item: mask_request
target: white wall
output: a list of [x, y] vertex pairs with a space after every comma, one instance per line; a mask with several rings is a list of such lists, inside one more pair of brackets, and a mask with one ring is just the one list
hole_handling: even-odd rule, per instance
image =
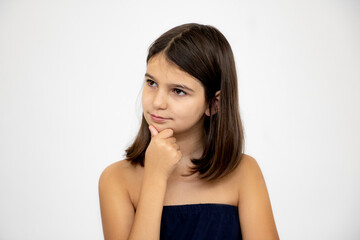
[[97, 187], [99, 175], [106, 166], [123, 158], [124, 150], [137, 132], [141, 112], [139, 95], [144, 72], [147, 49], [151, 42], [167, 29], [183, 23], [194, 22], [214, 25], [222, 31], [233, 47], [239, 75], [240, 106], [246, 133], [246, 153], [257, 159], [267, 182], [277, 226], [281, 239], [360, 239], [360, 233], [360, 43], [360, 2], [347, 0], [329, 1], [288, 1], [284, 0], [264, 1], [154, 1], [41, 1], [1, 0], [0, 6], [0, 240], [22, 239], [102, 239], [102, 232]]

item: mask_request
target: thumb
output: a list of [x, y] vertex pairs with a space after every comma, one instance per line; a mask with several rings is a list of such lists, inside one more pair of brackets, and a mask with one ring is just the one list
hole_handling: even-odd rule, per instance
[[151, 135], [152, 137], [157, 135], [158, 133], [158, 132], [154, 126], [150, 125], [149, 124], [149, 129], [151, 133]]

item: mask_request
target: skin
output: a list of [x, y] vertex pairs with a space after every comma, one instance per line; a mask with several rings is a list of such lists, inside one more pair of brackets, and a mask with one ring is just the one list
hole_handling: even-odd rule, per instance
[[[189, 172], [189, 166], [192, 166], [191, 158], [200, 156], [203, 150], [202, 140], [204, 117], [210, 112], [205, 101], [204, 89], [199, 81], [181, 70], [175, 65], [168, 62], [163, 54], [157, 54], [148, 63], [142, 98], [144, 116], [149, 125], [152, 138], [145, 154], [145, 167], [133, 166], [127, 161], [120, 161], [110, 165], [102, 173], [99, 180], [99, 192], [102, 221], [105, 239], [109, 240], [122, 239], [159, 239], [162, 208], [166, 205], [177, 205], [197, 203], [220, 203], [238, 206], [243, 239], [279, 239], [264, 178], [255, 159], [245, 154], [236, 170], [223, 178], [211, 183], [200, 181], [197, 174], [187, 177], [180, 176]], [[151, 118], [151, 114], [164, 117], [166, 121], [158, 122]], [[193, 90], [192, 91], [179, 87], [175, 87], [171, 84], [182, 84]], [[218, 102], [221, 94], [217, 91], [215, 106]], [[217, 112], [215, 107], [211, 112]]]
[[[181, 161], [177, 165], [175, 173], [169, 172], [173, 178], [188, 173], [188, 166], [192, 165], [190, 157], [200, 157], [203, 150], [202, 138], [203, 140], [203, 126], [205, 114], [210, 113], [206, 106], [205, 97], [205, 91], [201, 83], [195, 78], [185, 72], [181, 71], [176, 65], [169, 63], [164, 56], [161, 54], [152, 58], [148, 63], [142, 97], [142, 103], [144, 116], [148, 124], [153, 126], [159, 133], [165, 129], [171, 129], [176, 140], [177, 145], [180, 147], [182, 155]], [[151, 118], [150, 114], [154, 114], [169, 119], [162, 123], [156, 122]], [[191, 89], [192, 91], [181, 88], [173, 88], [170, 84], [181, 84]]]

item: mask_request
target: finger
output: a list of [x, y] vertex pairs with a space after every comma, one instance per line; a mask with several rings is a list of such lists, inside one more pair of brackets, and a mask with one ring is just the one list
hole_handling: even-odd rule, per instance
[[160, 132], [158, 137], [165, 138], [163, 139], [168, 138], [173, 136], [173, 130], [171, 129], [164, 129], [164, 130]]
[[158, 132], [154, 126], [150, 125], [149, 124], [149, 129], [151, 133], [151, 135], [152, 137], [157, 135], [158, 133]]
[[178, 146], [176, 143], [172, 143], [174, 144], [171, 144], [174, 149], [179, 150], [180, 150], [179, 144]]
[[177, 156], [180, 160], [182, 158], [182, 154], [180, 150], [178, 150], [177, 152]]
[[171, 137], [165, 140], [169, 143], [176, 143], [176, 138], [175, 137]]

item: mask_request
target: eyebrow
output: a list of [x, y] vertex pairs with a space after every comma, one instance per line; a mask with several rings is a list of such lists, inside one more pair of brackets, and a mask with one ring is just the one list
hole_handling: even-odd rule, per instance
[[[177, 88], [182, 88], [191, 92], [193, 92], [195, 91], [190, 88], [182, 84], [168, 84], [169, 86]], [[156, 81], [157, 81], [156, 78], [151, 75], [147, 73], [145, 73], [145, 76], [149, 77], [155, 80]]]

